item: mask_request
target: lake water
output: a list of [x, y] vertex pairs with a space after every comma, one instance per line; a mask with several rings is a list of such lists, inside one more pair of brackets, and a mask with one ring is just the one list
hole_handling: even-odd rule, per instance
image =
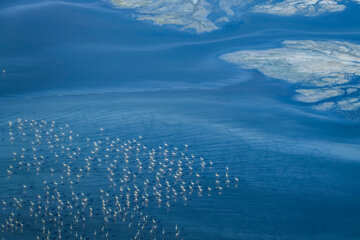
[[[218, 30], [198, 33], [191, 30], [184, 31], [173, 25], [156, 25], [151, 22], [137, 20], [132, 9], [119, 9], [105, 1], [25, 1], [3, 0], [0, 4], [0, 70], [4, 70], [0, 76], [0, 198], [6, 202], [0, 213], [2, 239], [61, 239], [104, 239], [274, 239], [360, 239], [360, 131], [359, 110], [345, 111], [337, 110], [321, 111], [314, 109], [312, 103], [298, 101], [294, 98], [299, 85], [269, 76], [258, 69], [247, 69], [223, 60], [220, 56], [240, 50], [280, 49], [284, 40], [338, 41], [360, 44], [360, 5], [355, 2], [348, 3], [346, 10], [313, 17], [301, 16], [280, 16], [244, 11], [228, 23], [221, 23]], [[174, 161], [174, 171], [181, 165], [184, 170], [182, 181], [173, 180], [173, 172], [161, 173], [159, 169], [166, 169], [162, 153], [167, 148]], [[126, 208], [128, 191], [131, 197], [137, 192], [145, 197], [144, 179], [152, 180], [148, 192], [152, 197], [147, 205], [131, 200], [131, 208]], [[146, 167], [149, 162], [148, 151], [156, 148], [156, 165], [151, 172], [139, 172], [135, 159], [140, 158]], [[129, 154], [130, 163], [123, 162], [127, 147], [134, 143], [123, 144], [129, 139], [147, 147], [138, 154]], [[116, 205], [114, 196], [119, 196], [124, 208], [117, 219], [113, 218]], [[194, 181], [195, 191], [182, 193], [182, 186], [187, 187]], [[85, 159], [91, 156], [91, 170], [85, 171]], [[185, 157], [195, 155], [192, 171]], [[171, 208], [166, 206], [166, 195], [170, 195]], [[353, 73], [353, 84], [358, 83], [358, 75]], [[93, 149], [95, 141], [100, 146], [96, 153]], [[158, 206], [158, 194], [161, 193], [162, 205]], [[93, 217], [88, 216], [90, 206], [94, 211]], [[206, 167], [201, 169], [201, 158], [205, 161]], [[84, 206], [82, 200], [85, 195], [88, 202]], [[121, 187], [130, 189], [124, 192], [118, 191]], [[68, 159], [74, 151], [77, 157]], [[166, 189], [167, 180], [172, 186]], [[199, 185], [204, 189], [200, 195]], [[136, 172], [137, 180], [131, 176]]]

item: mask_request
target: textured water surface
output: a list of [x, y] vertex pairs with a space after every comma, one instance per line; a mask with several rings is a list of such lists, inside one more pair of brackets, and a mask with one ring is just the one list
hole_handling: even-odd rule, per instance
[[360, 164], [359, 81], [360, 8], [359, 1], [310, 1], [306, 0], [252, 1], [181, 1], [114, 0], [110, 1], [21, 1], [0, 1], [0, 151], [0, 210], [1, 239], [282, 239], [360, 239]]

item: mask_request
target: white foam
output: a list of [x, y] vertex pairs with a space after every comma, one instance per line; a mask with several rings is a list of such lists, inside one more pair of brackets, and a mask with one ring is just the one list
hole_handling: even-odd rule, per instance
[[318, 102], [328, 98], [339, 96], [344, 94], [345, 92], [344, 90], [340, 89], [333, 89], [329, 88], [331, 89], [299, 89], [295, 91], [298, 93], [300, 93], [294, 98], [297, 100], [302, 102], [311, 103]]
[[[297, 84], [304, 88], [296, 90], [297, 94], [294, 99], [302, 102], [311, 103], [315, 103], [330, 98], [355, 94], [360, 86], [348, 84], [352, 79], [360, 75], [360, 45], [347, 42], [333, 41], [317, 41], [305, 40], [303, 41], [283, 41], [283, 48], [277, 48], [262, 50], [244, 50], [222, 55], [221, 58], [232, 63], [237, 64], [246, 69], [256, 69], [273, 78], [285, 80], [291, 83]], [[356, 102], [345, 101], [344, 103], [337, 102], [338, 109], [343, 110], [349, 109], [354, 110], [358, 109]], [[318, 104], [319, 108], [329, 107], [329, 104], [322, 106]]]
[[343, 100], [337, 102], [337, 105], [340, 110], [347, 111], [351, 111], [358, 110], [360, 107], [360, 98], [356, 97], [354, 98], [347, 98]]
[[[268, 1], [260, 0], [170, 0], [114, 0], [110, 0], [117, 8], [128, 9], [132, 9], [137, 20], [146, 20], [158, 25], [172, 24], [180, 26], [181, 30], [192, 29], [199, 33], [208, 32], [219, 29], [219, 23], [226, 22], [239, 18], [242, 13], [246, 12], [263, 13], [284, 16], [298, 15], [309, 16], [317, 16], [323, 14], [343, 11], [346, 7], [341, 0], [290, 0], [276, 1], [272, 0]], [[354, 0], [352, 1], [360, 3], [360, 0]]]
[[322, 1], [314, 0], [287, 0], [279, 2], [269, 1], [263, 4], [258, 5], [253, 8], [252, 11], [258, 13], [263, 13], [275, 15], [286, 16], [296, 15], [313, 16], [317, 16], [326, 13], [338, 12], [343, 11], [346, 7], [345, 5], [338, 3], [341, 1], [329, 0], [320, 0]]
[[198, 32], [206, 32], [215, 30], [219, 28], [207, 18], [211, 11], [210, 8], [211, 6], [204, 0], [191, 1], [187, 0], [171, 0], [173, 1], [163, 0], [154, 1], [148, 0], [111, 0], [118, 8], [126, 8], [135, 9], [136, 13], [136, 18], [140, 20], [148, 20], [158, 25], [169, 24], [179, 25], [184, 29], [194, 29]]
[[285, 80], [294, 83], [300, 83], [313, 86], [330, 86], [336, 84], [343, 84], [349, 82], [351, 76], [360, 75], [360, 45], [345, 42], [333, 41], [316, 41], [307, 40], [303, 41], [283, 41], [283, 48], [278, 48], [263, 50], [249, 50], [239, 51], [227, 54], [221, 56], [224, 60], [241, 65], [241, 67], [248, 69], [257, 69], [266, 75], [271, 77]]
[[325, 111], [330, 110], [335, 108], [336, 104], [333, 102], [324, 102], [326, 103], [322, 103], [318, 105], [316, 105], [312, 108], [319, 111]]

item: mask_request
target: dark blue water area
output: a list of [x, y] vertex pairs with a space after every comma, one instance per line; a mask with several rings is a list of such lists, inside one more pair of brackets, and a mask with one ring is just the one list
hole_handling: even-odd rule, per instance
[[[9, 165], [14, 165], [11, 154], [22, 147], [22, 142], [9, 143], [9, 121], [28, 119], [55, 121], [60, 125], [69, 124], [72, 130], [80, 134], [78, 145], [86, 152], [86, 137], [102, 140], [106, 137], [127, 140], [141, 135], [147, 145], [155, 148], [165, 142], [180, 148], [187, 143], [192, 153], [214, 162], [214, 169], [202, 175], [204, 183], [212, 182], [214, 174], [229, 166], [232, 174], [240, 179], [239, 186], [209, 197], [194, 198], [185, 206], [176, 203], [169, 212], [157, 207], [150, 208], [148, 213], [160, 220], [159, 227], [172, 228], [177, 223], [182, 229], [185, 239], [359, 239], [360, 235], [360, 161], [360, 124], [358, 120], [338, 113], [313, 111], [308, 105], [295, 102], [293, 98], [296, 87], [283, 81], [269, 78], [255, 70], [244, 70], [218, 59], [220, 55], [235, 50], [280, 47], [283, 40], [325, 40], [330, 39], [360, 43], [360, 5], [349, 5], [346, 11], [313, 18], [297, 17], [288, 18], [246, 13], [233, 22], [224, 24], [221, 30], [202, 34], [178, 31], [175, 26], [157, 26], [131, 18], [131, 12], [114, 9], [107, 2], [91, 1], [12, 1], [0, 1], [0, 70], [7, 69], [0, 76], [0, 181], [2, 188], [0, 199], [10, 200], [21, 193], [21, 187], [24, 182], [31, 182], [35, 189], [42, 188], [41, 182], [51, 177], [46, 174], [41, 175], [22, 174], [21, 169], [10, 177], [5, 173]], [[62, 189], [61, 193], [67, 196], [73, 191], [90, 193], [89, 198], [108, 185], [106, 169], [100, 167], [72, 189]], [[40, 231], [37, 226], [26, 226], [22, 232], [6, 233], [6, 239], [34, 239]], [[112, 232], [109, 239], [128, 239], [131, 235], [126, 226], [117, 223], [109, 228]], [[44, 151], [46, 169], [58, 167], [49, 152]], [[86, 227], [95, 228], [101, 226], [101, 219], [95, 217]], [[8, 217], [9, 212], [3, 210], [0, 214], [1, 223]], [[165, 239], [177, 239], [172, 232], [165, 235]]]
[[25, 3], [23, 7], [7, 7], [2, 10], [0, 27], [2, 34], [7, 37], [1, 39], [1, 50], [0, 67], [8, 72], [1, 76], [1, 95], [6, 96], [31, 92], [40, 93], [44, 91], [95, 90], [101, 88], [138, 89], [180, 87], [209, 87], [240, 82], [248, 78], [248, 74], [242, 72], [239, 74], [235, 67], [224, 63], [217, 57], [221, 54], [236, 49], [277, 47], [283, 40], [296, 39], [333, 39], [350, 41], [355, 43], [359, 41], [358, 7], [354, 6], [345, 12], [314, 18], [297, 17], [289, 18], [247, 14], [235, 22], [225, 25], [221, 31], [201, 35], [185, 32], [180, 32], [174, 27], [155, 26], [150, 23], [136, 21], [120, 11], [100, 2], [77, 3], [50, 1], [49, 2]]
[[[360, 166], [356, 158], [359, 154], [357, 140], [351, 130], [359, 129], [356, 124], [342, 124], [324, 119], [284, 110], [274, 102], [262, 101], [261, 108], [258, 103], [260, 98], [252, 98], [244, 92], [244, 98], [238, 95], [236, 103], [231, 90], [213, 93], [197, 91], [189, 91], [181, 93], [170, 92], [119, 94], [105, 94], [36, 98], [29, 100], [9, 100], [3, 103], [1, 110], [3, 114], [1, 127], [3, 143], [7, 142], [8, 120], [18, 118], [55, 120], [59, 124], [70, 123], [73, 130], [85, 137], [95, 138], [100, 135], [99, 127], [104, 127], [104, 136], [126, 139], [142, 135], [148, 146], [156, 146], [165, 142], [175, 146], [190, 145], [191, 152], [215, 162], [215, 171], [219, 171], [225, 165], [229, 166], [233, 174], [241, 178], [239, 187], [214, 196], [195, 199], [185, 207], [177, 205], [167, 213], [155, 208], [152, 212], [162, 221], [162, 225], [173, 223], [183, 227], [185, 236], [191, 239], [324, 239], [356, 239], [358, 235], [359, 170]], [[11, 185], [3, 174], [2, 183], [8, 190], [2, 192], [1, 197], [6, 199], [19, 191], [17, 187], [21, 182], [22, 177], [13, 175]], [[105, 184], [100, 171], [94, 176], [86, 181], [87, 186], [94, 191]], [[14, 147], [4, 143], [1, 150], [2, 170], [13, 161], [8, 157]], [[352, 139], [352, 143], [343, 143], [338, 139]], [[291, 128], [294, 128], [293, 133], [298, 132], [298, 136], [291, 136]], [[210, 181], [211, 175], [204, 174], [204, 178]], [[123, 236], [124, 232], [120, 231], [116, 236]], [[37, 177], [29, 177], [36, 183]], [[82, 185], [77, 185], [81, 189], [88, 189]]]

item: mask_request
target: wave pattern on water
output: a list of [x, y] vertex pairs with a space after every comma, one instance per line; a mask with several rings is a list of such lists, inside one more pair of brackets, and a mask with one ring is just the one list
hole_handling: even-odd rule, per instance
[[161, 222], [157, 217], [169, 213], [172, 207], [183, 205], [190, 206], [193, 200], [198, 201], [204, 195], [209, 197], [213, 194], [221, 194], [226, 189], [238, 185], [239, 179], [230, 175], [228, 166], [221, 170], [211, 162], [188, 152], [188, 144], [180, 149], [165, 143], [161, 146], [151, 147], [144, 145], [141, 136], [124, 141], [114, 136], [109, 137], [104, 135], [104, 129], [100, 127], [98, 139], [83, 137], [71, 130], [68, 124], [60, 125], [54, 121], [17, 119], [15, 122], [9, 122], [9, 139], [13, 153], [13, 160], [7, 169], [8, 180], [13, 182], [14, 189], [20, 189], [11, 197], [2, 200], [2, 219], [5, 219], [1, 226], [5, 237], [33, 236], [37, 239], [82, 239], [123, 237], [133, 239], [186, 239], [186, 229]]

